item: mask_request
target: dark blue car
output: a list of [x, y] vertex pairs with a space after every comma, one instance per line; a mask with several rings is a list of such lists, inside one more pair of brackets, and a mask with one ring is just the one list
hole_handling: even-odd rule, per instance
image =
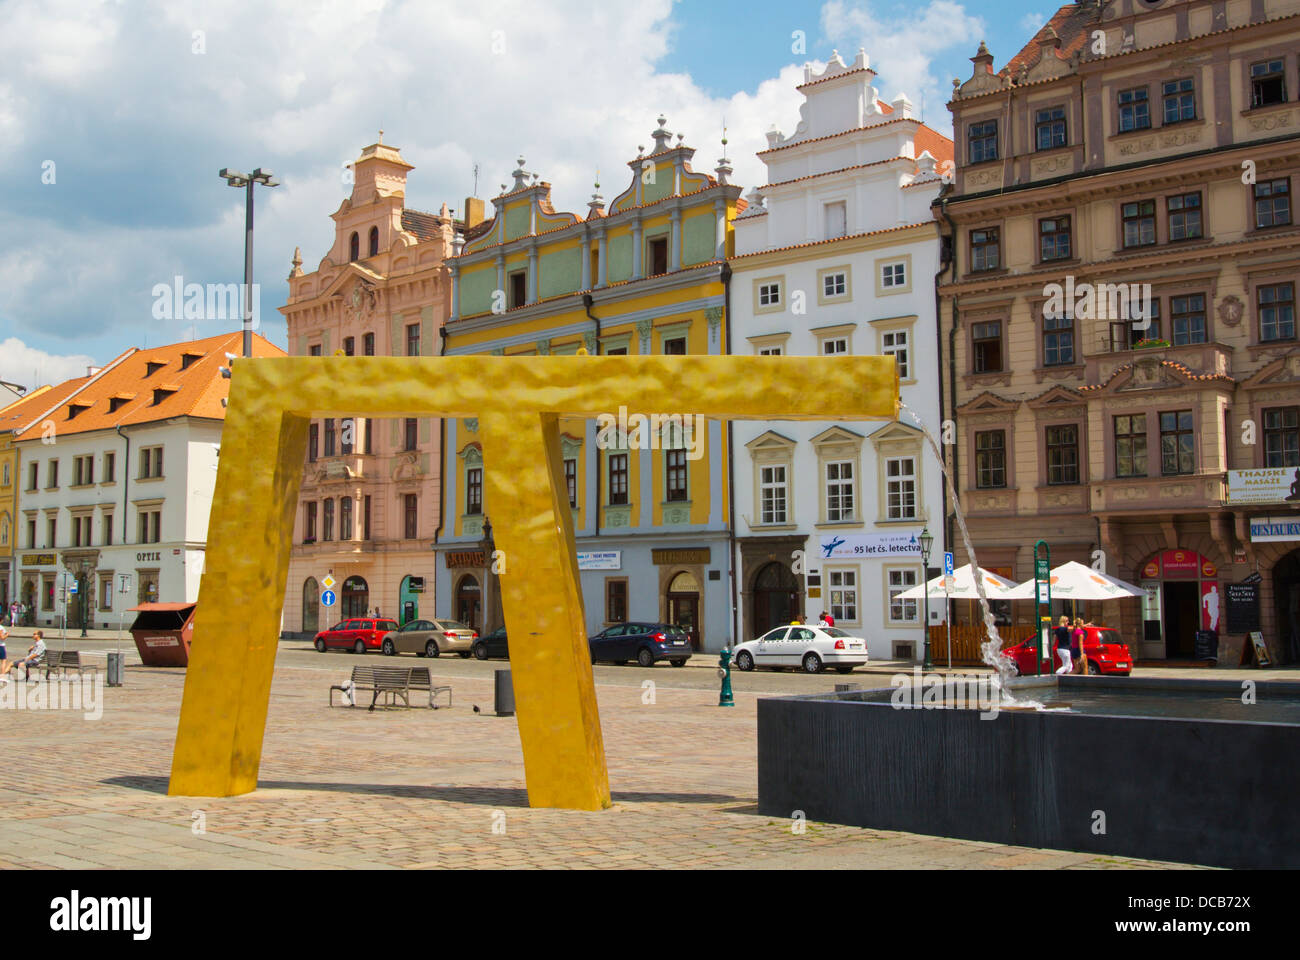
[[631, 622], [612, 626], [588, 639], [593, 662], [608, 662], [623, 664], [634, 659], [643, 667], [650, 667], [660, 660], [667, 660], [675, 667], [682, 667], [692, 654], [688, 630], [681, 626], [661, 623]]
[[491, 658], [509, 658], [506, 627], [502, 626], [476, 641], [472, 649], [475, 659], [484, 660]]

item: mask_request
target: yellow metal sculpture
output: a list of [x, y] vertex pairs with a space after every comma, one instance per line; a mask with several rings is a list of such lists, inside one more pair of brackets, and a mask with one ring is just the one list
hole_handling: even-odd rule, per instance
[[206, 560], [168, 790], [173, 795], [226, 796], [249, 792], [256, 787], [310, 417], [478, 417], [497, 547], [509, 561], [500, 582], [505, 621], [530, 628], [510, 647], [517, 714], [530, 806], [601, 810], [611, 804], [558, 431], [560, 415], [595, 418], [624, 406], [639, 413], [692, 413], [720, 419], [775, 420], [895, 420], [898, 408], [897, 368], [893, 357], [579, 356], [526, 357], [460, 356], [428, 358], [338, 357], [240, 359], [235, 363], [210, 524]]

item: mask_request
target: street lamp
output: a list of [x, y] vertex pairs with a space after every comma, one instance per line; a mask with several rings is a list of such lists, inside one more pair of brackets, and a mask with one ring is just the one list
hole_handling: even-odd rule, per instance
[[253, 190], [255, 182], [270, 187], [278, 186], [279, 182], [273, 178], [271, 171], [264, 171], [260, 167], [253, 170], [250, 176], [223, 167], [218, 174], [232, 187], [242, 188], [246, 189], [246, 226], [245, 249], [243, 337], [243, 357], [252, 357], [252, 298], [254, 209]]
[[933, 543], [933, 536], [928, 533], [928, 527], [923, 529], [919, 539], [920, 550], [923, 563], [923, 574], [922, 578], [924, 615], [923, 624], [924, 648], [924, 669], [929, 670], [931, 665], [928, 617], [928, 562]]

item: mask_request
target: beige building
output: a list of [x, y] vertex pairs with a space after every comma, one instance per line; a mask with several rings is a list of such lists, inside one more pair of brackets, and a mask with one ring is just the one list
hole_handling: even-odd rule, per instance
[[[313, 420], [311, 425], [283, 615], [285, 633], [310, 635], [344, 618], [377, 612], [401, 621], [434, 614], [435, 543], [442, 525], [439, 495], [441, 421], [431, 418]], [[408, 164], [395, 146], [384, 145], [381, 141], [366, 147], [352, 166], [353, 188], [334, 215], [335, 240], [315, 271], [303, 273], [300, 253], [295, 253], [285, 307], [290, 354], [319, 356], [327, 366], [334, 355], [426, 356], [440, 354], [441, 329], [450, 309], [450, 286], [444, 262], [463, 239], [464, 220], [454, 219], [445, 204], [437, 215], [406, 208], [404, 200]], [[332, 577], [335, 605], [324, 606], [326, 577]]]
[[[945, 408], [957, 427], [949, 451], [981, 564], [1019, 580], [1032, 576], [1033, 543], [1049, 540], [1053, 565], [1077, 559], [1147, 588], [1144, 598], [1090, 606], [1086, 615], [1119, 627], [1140, 659], [1193, 659], [1197, 630], [1217, 630], [1220, 664], [1238, 664], [1250, 630], [1260, 630], [1274, 662], [1300, 660], [1300, 526], [1287, 524], [1300, 457], [1300, 352], [1294, 320], [1300, 245], [1293, 200], [1300, 168], [1300, 0], [1118, 0], [1067, 5], [999, 72], [982, 44], [970, 80], [954, 83], [955, 182], [936, 205], [952, 248], [940, 285]], [[1016, 619], [1032, 621], [1033, 609], [1017, 604]]]

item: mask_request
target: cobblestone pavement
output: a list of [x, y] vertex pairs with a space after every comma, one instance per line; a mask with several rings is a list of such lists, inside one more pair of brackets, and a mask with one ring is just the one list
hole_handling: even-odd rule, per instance
[[716, 708], [716, 689], [672, 685], [683, 671], [655, 670], [654, 703], [644, 703], [640, 675], [619, 683], [598, 681], [598, 695], [615, 805], [609, 812], [534, 810], [527, 806], [516, 723], [491, 714], [491, 674], [464, 672], [473, 661], [435, 661], [433, 673], [450, 675], [456, 701], [453, 709], [350, 709], [326, 706], [328, 684], [342, 680], [355, 660], [338, 654], [301, 667], [304, 656], [282, 651], [275, 673], [259, 790], [234, 798], [170, 798], [165, 793], [184, 677], [180, 669], [145, 669], [131, 650], [123, 688], [105, 688], [103, 717], [92, 721], [75, 711], [0, 710], [9, 743], [40, 747], [27, 762], [6, 764], [0, 772], [0, 867], [262, 868], [359, 867], [732, 868], [1100, 868], [1164, 866], [1144, 861], [813, 823], [796, 836], [789, 821], [756, 814], [756, 693], [738, 692], [736, 709]]

